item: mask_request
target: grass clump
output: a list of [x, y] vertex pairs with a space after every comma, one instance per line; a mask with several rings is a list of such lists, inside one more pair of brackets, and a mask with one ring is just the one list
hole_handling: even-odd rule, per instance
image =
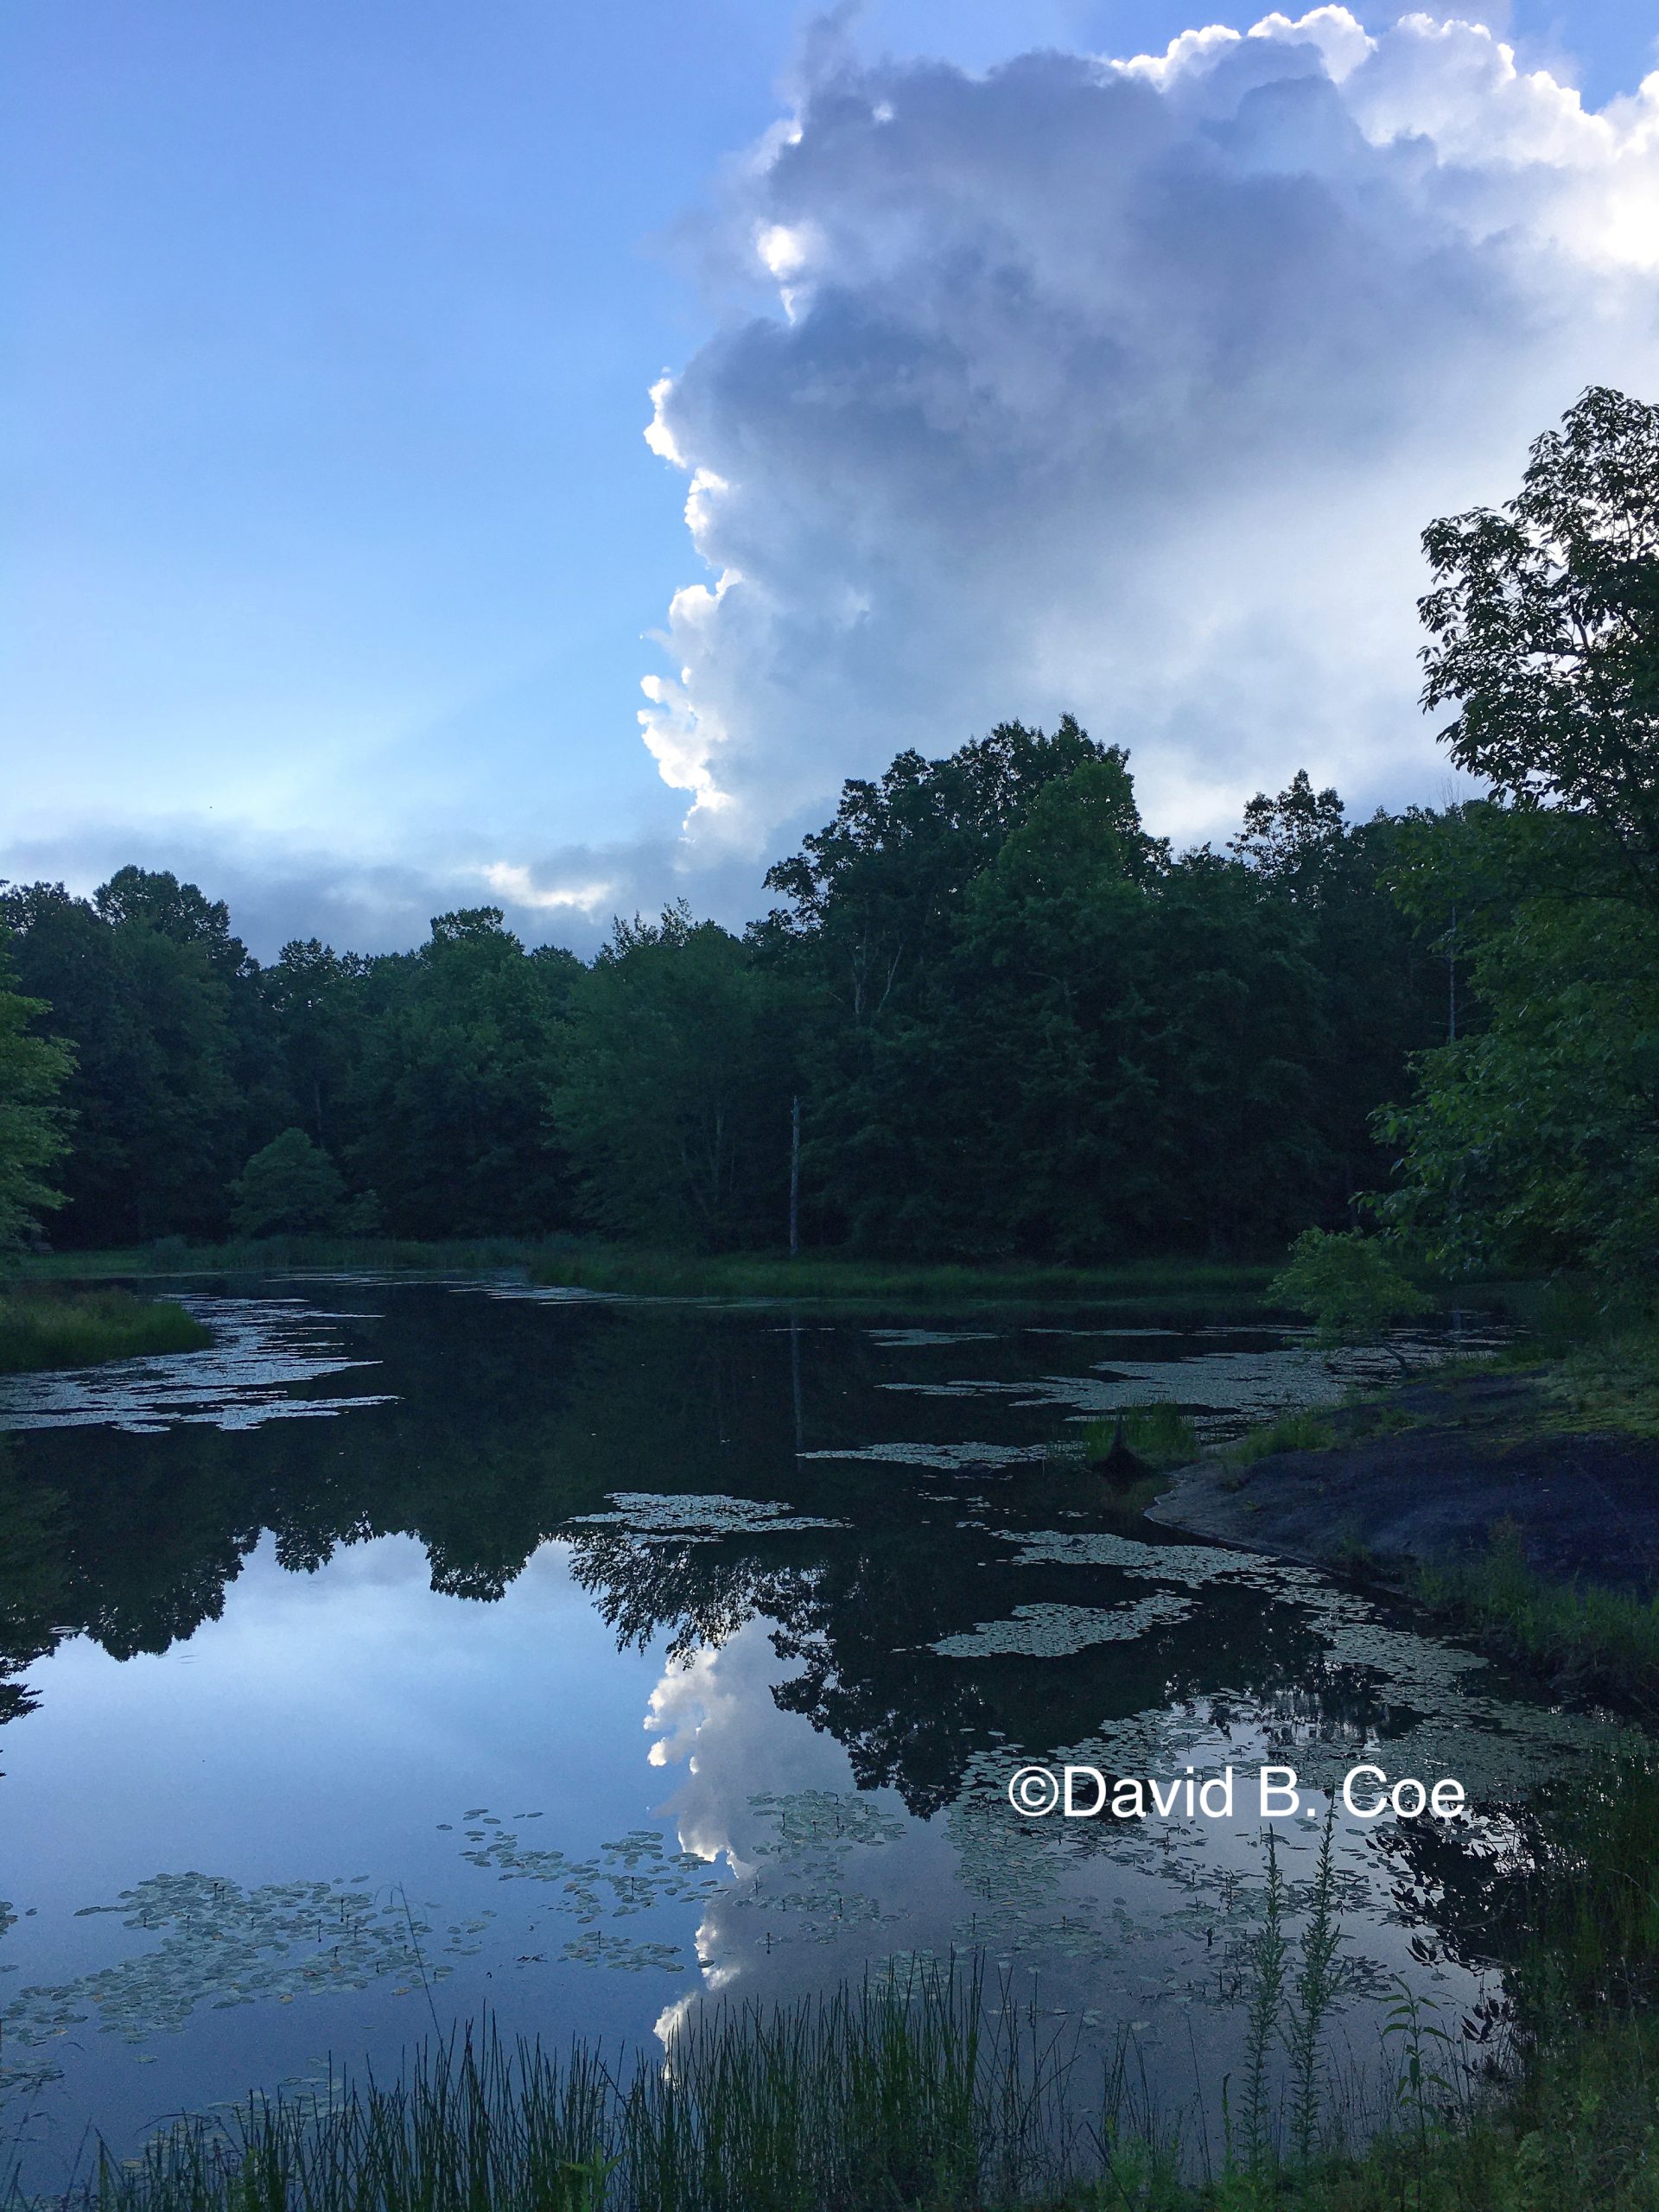
[[175, 1302], [141, 1298], [118, 1288], [66, 1293], [31, 1287], [0, 1292], [0, 1374], [82, 1366], [145, 1354], [200, 1350], [213, 1342], [211, 1332]]
[[1321, 1451], [1333, 1447], [1338, 1440], [1335, 1429], [1326, 1420], [1306, 1409], [1292, 1409], [1281, 1414], [1271, 1421], [1249, 1430], [1229, 1448], [1228, 1458], [1234, 1465], [1249, 1466], [1272, 1454], [1294, 1451]]
[[1199, 1456], [1202, 1446], [1195, 1428], [1179, 1408], [1166, 1402], [1142, 1408], [1128, 1408], [1090, 1422], [1083, 1431], [1083, 1454], [1090, 1461], [1104, 1461], [1119, 1444], [1151, 1470], [1160, 1471], [1191, 1463]]
[[1560, 1582], [1537, 1574], [1527, 1561], [1516, 1525], [1508, 1522], [1495, 1528], [1487, 1551], [1473, 1560], [1417, 1568], [1412, 1592], [1441, 1625], [1471, 1636], [1500, 1656], [1538, 1671], [1557, 1684], [1648, 1712], [1659, 1711], [1659, 1598], [1645, 1598], [1586, 1584]]
[[531, 1273], [544, 1283], [647, 1295], [695, 1295], [949, 1305], [1031, 1300], [1134, 1302], [1165, 1299], [1255, 1306], [1271, 1272], [1263, 1266], [1173, 1259], [1137, 1261], [1102, 1267], [1008, 1262], [897, 1262], [824, 1254], [779, 1255], [665, 1252], [594, 1242], [575, 1244], [537, 1261]]
[[130, 2166], [105, 2157], [79, 2202], [92, 2212], [231, 2212], [302, 2206], [312, 2212], [888, 2212], [899, 2206], [947, 2208], [1055, 2201], [1065, 2186], [1068, 2153], [1063, 2062], [1013, 2005], [988, 2009], [977, 1976], [958, 1973], [882, 1979], [777, 2010], [718, 2008], [680, 2031], [663, 2057], [615, 2069], [581, 2039], [559, 2060], [537, 2043], [506, 2044], [491, 2026], [418, 2050], [396, 2083], [347, 2082], [321, 2099], [250, 2102], [231, 2126], [191, 2120], [163, 2131]]
[[1554, 1379], [1553, 1392], [1574, 1428], [1617, 1429], [1649, 1440], [1659, 1440], [1659, 1325], [1649, 1319], [1645, 1324], [1624, 1326], [1567, 1351]]

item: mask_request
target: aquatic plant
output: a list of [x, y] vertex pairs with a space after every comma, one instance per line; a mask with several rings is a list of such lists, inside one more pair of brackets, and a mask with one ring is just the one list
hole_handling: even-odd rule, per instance
[[661, 2057], [613, 2066], [581, 2039], [560, 2059], [537, 2043], [507, 2044], [489, 2023], [417, 2049], [394, 2082], [358, 2079], [317, 2096], [251, 2101], [226, 2120], [189, 2120], [163, 2129], [130, 2164], [105, 2154], [76, 2201], [105, 2212], [226, 2212], [303, 2205], [308, 2212], [351, 2212], [365, 2204], [432, 2212], [887, 2212], [901, 2205], [958, 2206], [1020, 2200], [1060, 2187], [1077, 2145], [1064, 2098], [1069, 2056], [1061, 2043], [1015, 2006], [988, 2005], [978, 1974], [962, 1969], [877, 1977], [795, 2005], [768, 2010], [715, 2006], [678, 2029]]
[[1414, 1573], [1410, 1591], [1439, 1624], [1471, 1637], [1504, 1658], [1517, 1661], [1579, 1692], [1605, 1697], [1646, 1715], [1659, 1708], [1659, 1599], [1584, 1583], [1567, 1583], [1541, 1575], [1529, 1566], [1515, 1523], [1500, 1522], [1493, 1530], [1486, 1551], [1474, 1558], [1422, 1566]]
[[1338, 1439], [1331, 1424], [1308, 1410], [1297, 1410], [1280, 1414], [1273, 1421], [1246, 1431], [1230, 1448], [1227, 1456], [1232, 1465], [1247, 1466], [1275, 1453], [1294, 1451], [1319, 1451], [1332, 1448]]
[[33, 1287], [0, 1293], [0, 1374], [77, 1367], [132, 1357], [140, 1354], [197, 1351], [213, 1344], [212, 1331], [174, 1301], [140, 1298], [118, 1288], [70, 1293]]
[[1121, 1413], [1092, 1421], [1082, 1433], [1085, 1453], [1090, 1459], [1104, 1459], [1117, 1443], [1155, 1471], [1183, 1465], [1198, 1457], [1200, 1439], [1190, 1419], [1173, 1403], [1161, 1402], [1149, 1406], [1125, 1408]]

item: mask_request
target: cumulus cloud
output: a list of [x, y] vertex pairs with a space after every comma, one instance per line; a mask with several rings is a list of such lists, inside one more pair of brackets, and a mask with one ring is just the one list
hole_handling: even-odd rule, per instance
[[1511, 491], [1530, 438], [1593, 380], [1659, 394], [1659, 75], [1599, 113], [1478, 26], [1413, 15], [1374, 36], [1342, 7], [1233, 30], [1195, 29], [1156, 57], [1033, 53], [976, 77], [943, 63], [862, 57], [835, 28], [814, 37], [796, 105], [728, 185], [709, 252], [756, 292], [653, 397], [652, 448], [690, 478], [686, 520], [706, 573], [674, 598], [641, 723], [665, 781], [691, 798], [686, 827], [694, 856], [762, 855], [821, 811], [845, 774], [877, 770], [901, 744], [938, 753], [1009, 715], [1048, 721], [1070, 707], [1098, 734], [1129, 743], [1151, 818], [1178, 836], [1224, 829], [1249, 791], [1304, 763], [1364, 802], [1434, 794], [1442, 774], [1415, 702], [1420, 528], [1431, 517]]

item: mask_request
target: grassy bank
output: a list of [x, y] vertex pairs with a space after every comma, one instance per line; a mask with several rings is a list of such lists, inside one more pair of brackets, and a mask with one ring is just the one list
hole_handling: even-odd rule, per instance
[[1483, 1557], [1417, 1568], [1408, 1592], [1427, 1610], [1436, 1626], [1478, 1643], [1491, 1653], [1535, 1672], [1558, 1688], [1610, 1703], [1644, 1716], [1659, 1713], [1659, 1597], [1646, 1599], [1586, 1584], [1564, 1584], [1538, 1574], [1527, 1563], [1513, 1526], [1499, 1526]]
[[472, 1272], [528, 1268], [545, 1261], [551, 1248], [547, 1240], [501, 1237], [439, 1242], [382, 1237], [280, 1236], [256, 1239], [232, 1239], [213, 1244], [168, 1236], [141, 1246], [66, 1250], [28, 1255], [17, 1263], [17, 1277], [25, 1283], [197, 1274], [261, 1274], [296, 1268], [348, 1271]]
[[923, 1304], [1022, 1302], [1141, 1302], [1166, 1298], [1238, 1307], [1255, 1306], [1273, 1270], [1266, 1265], [1173, 1259], [1141, 1261], [1102, 1267], [1001, 1263], [887, 1262], [825, 1255], [685, 1255], [596, 1243], [573, 1247], [540, 1258], [531, 1270], [540, 1281], [623, 1293]]
[[944, 1305], [1030, 1301], [1130, 1303], [1165, 1300], [1238, 1311], [1255, 1306], [1273, 1269], [1266, 1264], [1175, 1259], [1137, 1261], [1102, 1267], [862, 1261], [835, 1255], [697, 1254], [644, 1249], [574, 1237], [526, 1239], [496, 1237], [435, 1243], [409, 1239], [279, 1236], [206, 1245], [168, 1237], [143, 1247], [50, 1253], [24, 1259], [19, 1271], [25, 1281], [80, 1280], [161, 1274], [258, 1273], [287, 1268], [464, 1272], [523, 1268], [537, 1282], [614, 1294]]
[[213, 1342], [211, 1332], [175, 1302], [137, 1297], [123, 1290], [67, 1291], [40, 1286], [0, 1290], [0, 1373], [82, 1366], [152, 1353], [202, 1349]]

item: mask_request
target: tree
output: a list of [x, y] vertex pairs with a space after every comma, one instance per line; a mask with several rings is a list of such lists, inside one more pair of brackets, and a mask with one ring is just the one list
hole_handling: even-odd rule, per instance
[[1659, 410], [1605, 387], [1591, 387], [1567, 412], [1561, 429], [1535, 442], [1519, 494], [1499, 511], [1479, 509], [1430, 524], [1422, 540], [1437, 585], [1419, 604], [1431, 641], [1424, 649], [1426, 707], [1456, 703], [1459, 712], [1442, 734], [1458, 766], [1485, 778], [1516, 806], [1558, 805], [1589, 815], [1604, 828], [1646, 899], [1659, 899]]
[[1454, 925], [1475, 1013], [1474, 1030], [1419, 1057], [1415, 1098], [1379, 1116], [1379, 1130], [1402, 1150], [1397, 1180], [1382, 1211], [1447, 1264], [1580, 1267], [1651, 1277], [1659, 1243], [1659, 410], [1595, 387], [1533, 447], [1520, 494], [1499, 512], [1484, 510], [1432, 524], [1423, 539], [1439, 583], [1421, 604], [1427, 630], [1426, 704], [1458, 701], [1461, 712], [1443, 734], [1459, 764], [1491, 779], [1494, 798], [1402, 829], [1396, 878], [1402, 904], [1423, 925]]
[[563, 1068], [550, 1096], [553, 1117], [577, 1172], [588, 1217], [599, 1227], [655, 1243], [711, 1248], [777, 1243], [784, 1231], [790, 1102], [793, 1083], [785, 985], [763, 968], [753, 950], [714, 923], [696, 923], [684, 906], [665, 909], [658, 923], [621, 920], [574, 993]]
[[211, 939], [189, 932], [177, 938], [118, 900], [107, 916], [55, 884], [10, 888], [0, 900], [0, 917], [13, 929], [19, 978], [27, 993], [48, 1003], [54, 1028], [73, 1049], [74, 1063], [62, 1100], [73, 1119], [74, 1142], [64, 1168], [66, 1233], [81, 1244], [137, 1242], [173, 1232], [210, 1236], [222, 1233], [227, 1219], [229, 1177], [270, 1128], [251, 1129], [247, 1090], [239, 1077], [232, 981]]
[[338, 1224], [345, 1193], [345, 1185], [332, 1160], [302, 1130], [295, 1127], [283, 1132], [252, 1157], [232, 1186], [233, 1228], [239, 1236], [257, 1237], [285, 1233], [302, 1234], [328, 1230]]
[[535, 1235], [568, 1225], [571, 1218], [570, 1177], [547, 1105], [562, 1065], [568, 1004], [581, 967], [572, 955], [551, 947], [527, 953], [496, 907], [458, 911], [434, 918], [429, 941], [415, 953], [376, 959], [345, 995], [361, 1031], [353, 1065], [339, 1088], [336, 1144], [356, 1186], [377, 1191], [390, 1228], [397, 1234], [431, 1237], [497, 1234]]
[[1384, 1240], [1357, 1232], [1333, 1234], [1309, 1227], [1295, 1240], [1285, 1268], [1268, 1284], [1265, 1295], [1269, 1303], [1307, 1313], [1314, 1320], [1316, 1342], [1328, 1347], [1374, 1342], [1391, 1322], [1432, 1311], [1433, 1300], [1409, 1281]]
[[1558, 809], [1525, 810], [1488, 800], [1410, 826], [1401, 844], [1400, 898], [1427, 928], [1439, 929], [1456, 901], [1466, 1001], [1461, 1035], [1417, 1058], [1415, 1096], [1379, 1115], [1379, 1129], [1401, 1160], [1395, 1187], [1381, 1204], [1384, 1219], [1413, 1234], [1436, 1262], [1454, 1268], [1590, 1268], [1623, 1277], [1651, 1273], [1659, 1247], [1659, 917], [1641, 899], [1586, 890], [1586, 845], [1599, 836], [1586, 818]]
[[24, 1242], [39, 1213], [62, 1205], [63, 1197], [45, 1178], [68, 1147], [59, 1096], [73, 1069], [73, 1056], [61, 1041], [34, 1033], [30, 1025], [48, 1011], [41, 1001], [24, 997], [14, 988], [10, 957], [5, 932], [0, 929], [0, 1250]]

